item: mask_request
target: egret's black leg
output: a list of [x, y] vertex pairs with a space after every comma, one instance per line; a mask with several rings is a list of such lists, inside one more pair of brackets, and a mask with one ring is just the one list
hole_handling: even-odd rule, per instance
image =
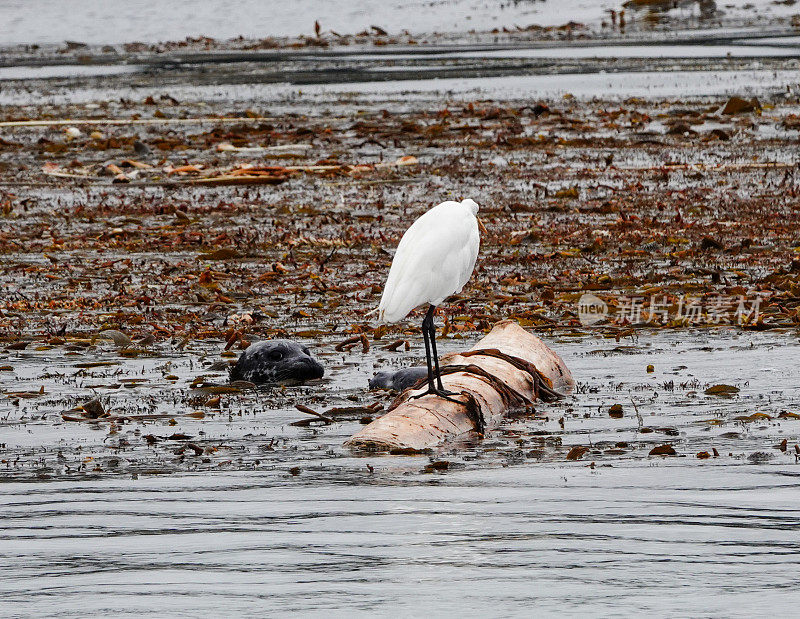
[[429, 324], [432, 355], [435, 367], [435, 372], [437, 383], [437, 391], [442, 395], [458, 395], [457, 393], [446, 391], [441, 380], [440, 370], [435, 338], [436, 332], [435, 324], [433, 320], [433, 315], [436, 308], [432, 306], [431, 317]]
[[[453, 402], [461, 404], [464, 403], [460, 401], [447, 396], [460, 395], [457, 393], [448, 391], [444, 389], [441, 380], [435, 341], [435, 327], [433, 318], [436, 308], [435, 306], [430, 306], [423, 321], [422, 326], [423, 335], [426, 351], [426, 358], [428, 369], [428, 388], [427, 392], [412, 396], [410, 399], [417, 398], [430, 394], [434, 394]], [[437, 383], [436, 387], [433, 380], [434, 372], [434, 365], [435, 365]]]
[[428, 382], [429, 392], [434, 391], [433, 370], [431, 355], [431, 348], [429, 338], [430, 337], [429, 333], [428, 324], [431, 320], [432, 314], [430, 308], [422, 322], [422, 331], [426, 354], [426, 360], [428, 372]]

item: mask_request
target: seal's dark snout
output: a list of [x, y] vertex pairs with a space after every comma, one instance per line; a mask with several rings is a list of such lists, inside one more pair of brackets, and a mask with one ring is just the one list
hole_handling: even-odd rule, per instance
[[309, 356], [298, 359], [296, 371], [298, 375], [302, 375], [302, 380], [309, 380], [322, 378], [324, 374], [324, 368], [316, 359], [310, 356]]

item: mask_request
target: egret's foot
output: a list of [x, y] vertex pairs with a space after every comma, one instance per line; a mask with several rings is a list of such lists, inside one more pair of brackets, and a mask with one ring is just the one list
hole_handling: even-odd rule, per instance
[[464, 401], [455, 399], [449, 396], [457, 396], [462, 394], [432, 387], [430, 387], [427, 391], [419, 394], [413, 395], [408, 398], [409, 400], [423, 397], [427, 395], [436, 395], [446, 400], [459, 404], [464, 405]]
[[457, 396], [462, 395], [461, 393], [457, 392], [448, 391], [442, 387], [434, 388], [434, 392], [438, 395], [442, 397], [453, 396]]

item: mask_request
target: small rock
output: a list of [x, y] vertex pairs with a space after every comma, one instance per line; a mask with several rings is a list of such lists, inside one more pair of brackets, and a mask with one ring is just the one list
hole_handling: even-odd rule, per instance
[[123, 347], [128, 346], [131, 342], [130, 337], [118, 330], [110, 329], [99, 332], [97, 337], [113, 341], [116, 346]]
[[151, 149], [145, 144], [137, 139], [133, 145], [134, 150], [139, 156], [148, 155], [151, 153]]

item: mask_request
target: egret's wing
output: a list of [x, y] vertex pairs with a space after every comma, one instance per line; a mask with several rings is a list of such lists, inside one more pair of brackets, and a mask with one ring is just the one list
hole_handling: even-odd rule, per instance
[[435, 277], [431, 265], [436, 259], [435, 252], [429, 243], [435, 238], [428, 231], [421, 229], [414, 230], [412, 226], [406, 233], [398, 248], [392, 263], [379, 308], [379, 319], [389, 322], [395, 322], [401, 319], [416, 307], [426, 302], [430, 290], [436, 287]]
[[478, 251], [477, 223], [472, 212], [455, 202], [445, 202], [432, 209], [415, 221], [402, 238], [394, 258], [379, 307], [379, 319], [389, 322], [400, 320], [414, 308], [424, 303], [439, 304], [448, 296], [461, 289], [472, 273]]

